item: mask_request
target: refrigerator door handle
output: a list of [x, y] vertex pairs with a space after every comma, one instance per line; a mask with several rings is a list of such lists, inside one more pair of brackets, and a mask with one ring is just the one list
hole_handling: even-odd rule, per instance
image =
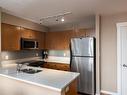
[[71, 71], [72, 59], [72, 54], [71, 43], [69, 44], [70, 52], [70, 69]]

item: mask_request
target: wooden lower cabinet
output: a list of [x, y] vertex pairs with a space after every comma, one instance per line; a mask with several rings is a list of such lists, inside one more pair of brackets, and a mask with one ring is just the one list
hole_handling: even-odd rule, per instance
[[46, 68], [58, 70], [69, 71], [70, 69], [70, 68], [69, 64], [57, 63], [52, 62], [48, 62], [44, 64], [43, 67]]
[[69, 90], [67, 91], [65, 95], [78, 95], [77, 90], [77, 80], [74, 80], [69, 86]]

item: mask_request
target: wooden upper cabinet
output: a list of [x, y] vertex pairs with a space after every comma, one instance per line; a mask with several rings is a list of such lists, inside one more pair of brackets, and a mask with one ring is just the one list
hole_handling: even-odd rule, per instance
[[[57, 49], [61, 50], [65, 49], [69, 49], [70, 42], [71, 38], [76, 37], [80, 36], [79, 35], [79, 33], [75, 32], [71, 31], [73, 30], [69, 30], [67, 31], [53, 32], [47, 32], [46, 35], [46, 40], [45, 45], [47, 49]], [[84, 34], [85, 36], [85, 33], [82, 33], [82, 36]]]
[[8, 24], [6, 24], [2, 23], [2, 29], [1, 27], [2, 31], [1, 33], [2, 37], [1, 39], [2, 41], [2, 50], [5, 51], [11, 51], [20, 50], [20, 39], [23, 38], [36, 39], [39, 43], [39, 49], [44, 49], [44, 32], [41, 32], [33, 30], [20, 27]]
[[36, 35], [35, 31], [29, 29], [23, 28], [21, 28], [20, 33], [21, 31], [20, 36], [23, 38], [36, 39]]
[[35, 39], [37, 39], [39, 44], [39, 49], [44, 49], [45, 39], [45, 35], [44, 37], [45, 33], [43, 32], [35, 31]]
[[54, 32], [46, 32], [45, 39], [45, 48], [48, 49], [56, 49], [60, 50], [65, 49], [69, 49], [69, 46], [71, 38], [78, 37], [95, 37], [95, 33], [94, 29], [80, 29], [75, 31], [71, 30], [66, 31]]
[[69, 47], [69, 43], [68, 45], [69, 41], [69, 34], [65, 32], [46, 32], [45, 39], [45, 48], [48, 49], [59, 49], [57, 50], [68, 49]]
[[2, 26], [1, 31], [2, 29], [1, 36], [1, 43], [2, 51], [7, 51], [20, 50], [20, 31], [19, 33], [18, 28], [12, 25], [2, 23], [2, 24], [1, 28]]
[[66, 31], [54, 32], [41, 32], [29, 29], [19, 27], [7, 24], [2, 23], [2, 33], [1, 31], [2, 39], [1, 37], [2, 41], [2, 50], [10, 51], [15, 50], [20, 50], [20, 39], [23, 38], [36, 39], [39, 43], [39, 49], [53, 49], [62, 50], [69, 49], [69, 46], [71, 38], [76, 37], [87, 37], [85, 36], [91, 37], [95, 37], [95, 33], [94, 29], [80, 29], [77, 31], [70, 30]]

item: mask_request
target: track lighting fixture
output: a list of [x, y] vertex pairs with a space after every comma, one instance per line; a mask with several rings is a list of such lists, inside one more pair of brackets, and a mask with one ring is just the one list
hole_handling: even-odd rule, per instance
[[[40, 18], [40, 23], [41, 25], [43, 21], [46, 20], [53, 18], [55, 18], [55, 21], [59, 22], [58, 21], [64, 22], [65, 20], [65, 18], [63, 18], [67, 15], [72, 14], [71, 12], [66, 12], [61, 14], [50, 16], [45, 17], [41, 19]], [[61, 18], [61, 19], [60, 20], [60, 18]]]

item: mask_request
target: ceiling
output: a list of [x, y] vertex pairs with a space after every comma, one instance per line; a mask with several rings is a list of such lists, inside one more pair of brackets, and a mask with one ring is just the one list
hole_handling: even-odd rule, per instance
[[85, 17], [92, 16], [97, 13], [104, 15], [111, 14], [119, 13], [123, 12], [127, 12], [127, 0], [0, 0], [0, 5], [2, 8], [4, 12], [20, 17], [25, 19], [30, 20], [37, 23], [40, 23], [40, 19], [44, 17], [56, 15], [67, 12], [72, 12], [72, 14], [65, 16], [65, 22], [62, 23], [61, 21], [55, 21], [55, 19], [48, 19], [47, 21], [43, 21], [43, 23], [42, 24], [46, 26], [54, 26], [59, 25], [65, 23], [63, 24], [69, 23], [73, 23], [79, 21], [83, 21]]

